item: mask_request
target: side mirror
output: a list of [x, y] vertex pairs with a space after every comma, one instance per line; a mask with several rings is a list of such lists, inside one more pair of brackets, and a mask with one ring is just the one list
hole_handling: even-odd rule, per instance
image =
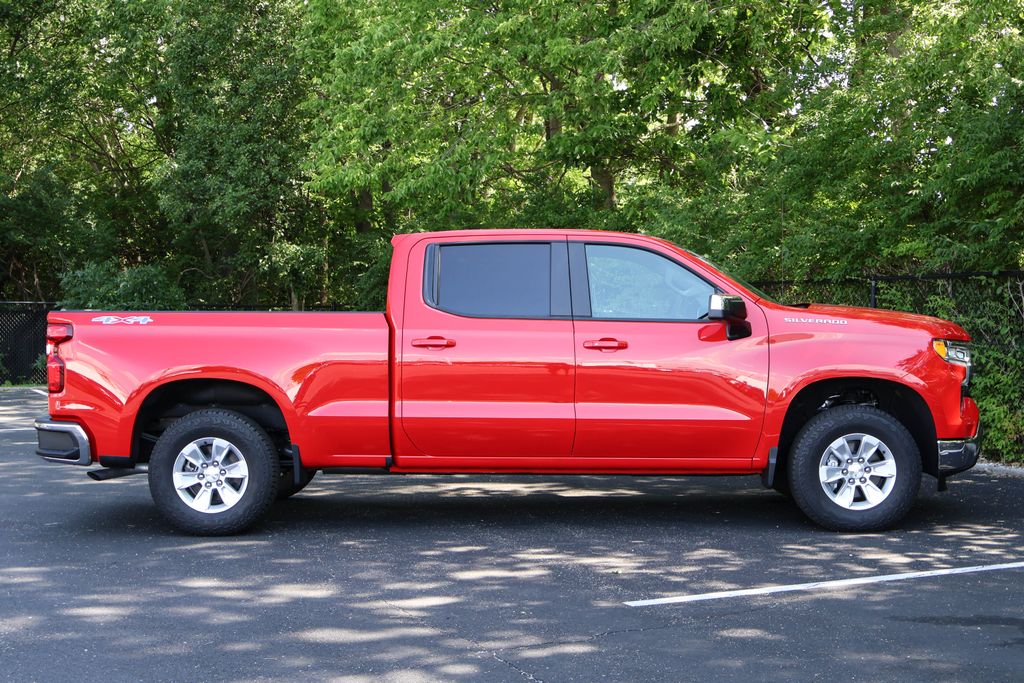
[[747, 316], [745, 304], [744, 300], [740, 296], [732, 295], [712, 294], [709, 299], [709, 311], [707, 317], [711, 320], [740, 321], [745, 320]]
[[709, 310], [707, 316], [709, 320], [725, 321], [726, 325], [726, 339], [733, 340], [749, 337], [753, 332], [750, 323], [746, 322], [747, 313], [745, 303], [741, 297], [734, 295], [712, 294], [709, 299]]

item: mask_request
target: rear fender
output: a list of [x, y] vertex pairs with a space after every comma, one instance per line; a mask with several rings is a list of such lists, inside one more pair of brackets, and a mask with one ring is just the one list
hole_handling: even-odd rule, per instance
[[119, 448], [122, 453], [130, 453], [137, 419], [144, 402], [156, 391], [173, 383], [190, 380], [224, 380], [250, 386], [263, 391], [273, 400], [281, 412], [289, 434], [297, 434], [298, 415], [290, 399], [279, 386], [265, 377], [243, 369], [218, 366], [219, 367], [199, 368], [192, 367], [166, 373], [158, 378], [140, 385], [138, 389], [127, 398], [123, 413], [124, 419], [119, 432]]

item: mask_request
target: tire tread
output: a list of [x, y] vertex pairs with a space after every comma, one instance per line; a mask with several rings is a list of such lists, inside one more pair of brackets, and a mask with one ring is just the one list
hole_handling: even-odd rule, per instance
[[[166, 429], [160, 437], [151, 455], [149, 482], [151, 494], [158, 508], [171, 525], [190, 534], [204, 536], [217, 536], [237, 534], [251, 527], [265, 515], [276, 499], [279, 482], [280, 464], [273, 442], [263, 429], [253, 420], [239, 413], [225, 409], [209, 408], [188, 413]], [[248, 502], [244, 500], [226, 512], [195, 517], [198, 513], [184, 506], [172, 488], [169, 492], [163, 488], [162, 476], [170, 477], [170, 472], [177, 454], [173, 444], [196, 429], [220, 429], [235, 433], [254, 442], [256, 449], [247, 449], [245, 456], [251, 475], [246, 493], [262, 483], [263, 491], [252, 491], [257, 495]], [[252, 473], [259, 466], [265, 471], [254, 478]]]
[[[890, 414], [872, 406], [858, 404], [837, 406], [815, 416], [802, 428], [793, 443], [788, 464], [788, 477], [792, 497], [803, 512], [812, 520], [821, 526], [833, 531], [862, 532], [886, 530], [896, 526], [907, 514], [914, 505], [921, 478], [921, 457], [915, 441], [906, 427]], [[844, 510], [826, 498], [816, 474], [822, 451], [818, 447], [831, 434], [846, 429], [863, 431], [866, 424], [893, 431], [896, 443], [889, 443], [891, 439], [884, 439], [897, 458], [898, 472], [896, 486], [887, 500], [874, 508], [856, 512]], [[835, 508], [818, 504], [823, 498]], [[897, 448], [907, 456], [901, 458], [896, 452]], [[807, 474], [813, 470], [814, 476]], [[895, 502], [890, 502], [895, 495]]]

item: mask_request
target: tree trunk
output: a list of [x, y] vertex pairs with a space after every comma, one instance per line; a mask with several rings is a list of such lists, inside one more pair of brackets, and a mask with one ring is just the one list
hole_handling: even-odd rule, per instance
[[203, 252], [207, 275], [214, 275], [214, 263], [210, 249], [201, 229], [198, 232], [198, 239]]
[[681, 126], [680, 119], [680, 113], [677, 111], [672, 111], [668, 113], [666, 123], [665, 130], [667, 135], [674, 136], [678, 135]]
[[353, 194], [353, 200], [355, 207], [355, 228], [357, 233], [369, 233], [372, 229], [372, 216], [374, 205], [372, 191], [368, 188], [363, 188]]
[[328, 231], [324, 234], [323, 243], [322, 276], [320, 299], [320, 305], [324, 307], [328, 305], [330, 298], [330, 261], [329, 257], [330, 247], [330, 232]]
[[595, 203], [599, 208], [610, 210], [616, 209], [616, 204], [615, 181], [614, 174], [608, 166], [604, 163], [592, 165], [590, 170], [592, 181], [596, 184]]
[[397, 218], [395, 211], [394, 203], [390, 201], [388, 196], [392, 189], [391, 183], [385, 180], [382, 184], [382, 214], [385, 225], [387, 229], [390, 233], [394, 233], [397, 229]]
[[[553, 114], [548, 114], [545, 118], [544, 124], [545, 130], [545, 139], [550, 140], [556, 135], [560, 134], [562, 130], [562, 123], [559, 117]], [[564, 90], [564, 85], [560, 79], [551, 74], [546, 73], [542, 78], [547, 87], [547, 91], [549, 95]], [[549, 97], [549, 103], [552, 98]]]
[[[885, 45], [888, 56], [894, 59], [901, 56], [901, 51], [897, 41], [904, 30], [904, 26], [900, 26], [895, 30], [888, 31], [885, 36]], [[887, 3], [880, 7], [879, 12], [880, 16], [889, 16], [893, 14], [894, 8], [891, 4]]]

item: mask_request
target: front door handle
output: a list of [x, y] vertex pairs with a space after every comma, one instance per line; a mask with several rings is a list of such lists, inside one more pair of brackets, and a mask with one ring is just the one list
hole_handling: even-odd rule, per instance
[[614, 351], [628, 348], [628, 342], [612, 338], [603, 338], [598, 340], [588, 340], [583, 342], [583, 348], [590, 349], [605, 351]]
[[412, 340], [411, 344], [413, 347], [438, 349], [455, 347], [456, 343], [455, 340], [449, 339], [439, 336], [433, 336], [426, 338]]

